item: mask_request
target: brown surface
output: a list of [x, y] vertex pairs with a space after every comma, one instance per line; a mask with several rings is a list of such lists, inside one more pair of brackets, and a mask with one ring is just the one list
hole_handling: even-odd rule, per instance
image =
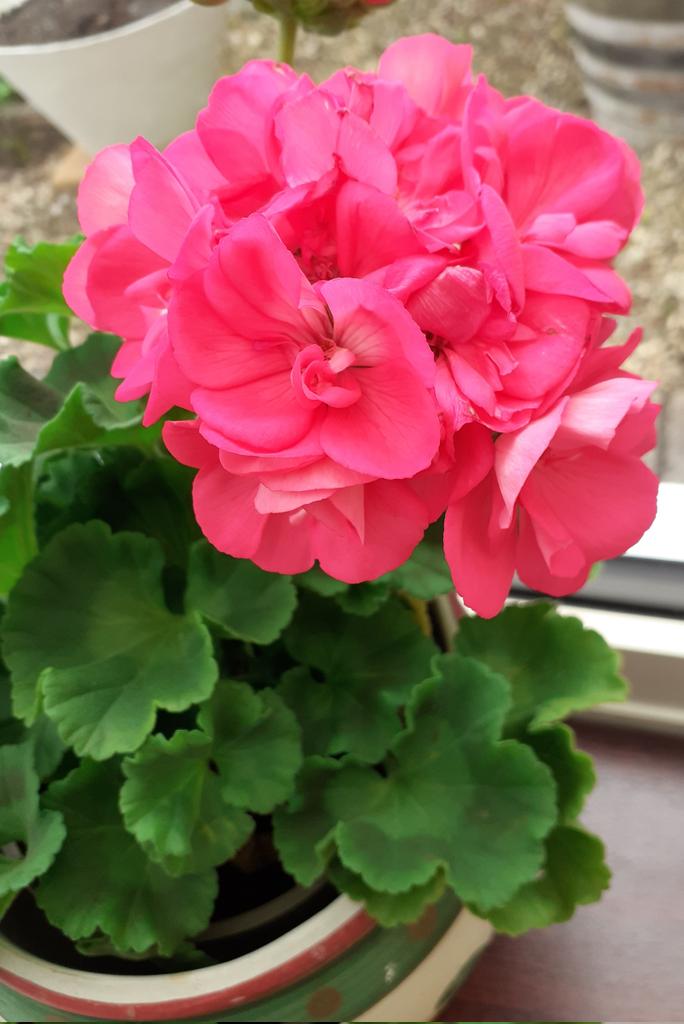
[[596, 758], [599, 782], [583, 817], [586, 824], [605, 838], [614, 875], [612, 888], [600, 904], [580, 909], [571, 922], [515, 939], [498, 937], [481, 959], [442, 1019], [450, 1021], [561, 1021], [684, 1021], [684, 739], [582, 725], [579, 744]]

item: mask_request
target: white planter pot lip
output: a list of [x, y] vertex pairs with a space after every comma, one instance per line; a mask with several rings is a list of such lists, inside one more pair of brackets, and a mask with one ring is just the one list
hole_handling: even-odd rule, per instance
[[[90, 35], [64, 40], [41, 43], [0, 46], [0, 55], [10, 54], [32, 56], [56, 53], [64, 51], [85, 49], [104, 44], [110, 41], [124, 38], [161, 22], [178, 16], [186, 11], [196, 9], [196, 5], [189, 0], [177, 0], [167, 7], [118, 27]], [[0, 7], [0, 17], [4, 13]]]
[[92, 1018], [102, 1017], [114, 1020], [151, 1020], [178, 1019], [191, 1013], [200, 1016], [258, 1000], [303, 979], [350, 948], [373, 930], [377, 925], [359, 904], [344, 896], [339, 896], [329, 905], [284, 935], [256, 950], [229, 962], [172, 974], [140, 976], [93, 973], [51, 964], [16, 947], [0, 934], [0, 982], [38, 1002], [43, 1002], [63, 1011]]

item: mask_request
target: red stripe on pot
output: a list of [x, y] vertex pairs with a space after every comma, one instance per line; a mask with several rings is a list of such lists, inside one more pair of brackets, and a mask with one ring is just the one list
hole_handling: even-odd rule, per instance
[[51, 1008], [85, 1017], [119, 1021], [161, 1021], [197, 1017], [246, 1005], [295, 984], [341, 955], [366, 936], [376, 927], [376, 923], [365, 911], [361, 910], [355, 916], [319, 943], [275, 968], [245, 982], [223, 989], [195, 996], [155, 1003], [114, 1004], [84, 999], [51, 990], [12, 973], [0, 967], [0, 981], [14, 991]]

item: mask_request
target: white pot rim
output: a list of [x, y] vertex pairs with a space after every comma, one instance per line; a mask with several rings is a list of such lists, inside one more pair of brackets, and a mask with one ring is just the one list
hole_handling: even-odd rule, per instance
[[[167, 7], [118, 27], [90, 35], [71, 39], [41, 43], [0, 46], [0, 56], [8, 54], [32, 56], [92, 48], [110, 41], [122, 39], [158, 23], [178, 16], [182, 13], [197, 7], [188, 0], [176, 0]], [[0, 7], [0, 17], [5, 13]], [[10, 7], [10, 11], [16, 8]]]
[[[54, 965], [18, 948], [0, 934], [0, 982], [40, 1002], [50, 996], [50, 1005], [58, 1005], [61, 996], [64, 1010], [116, 1019], [167, 1019], [175, 1007], [211, 1013], [260, 999], [309, 975], [330, 959], [345, 951], [374, 929], [375, 924], [359, 904], [344, 896], [339, 896], [329, 905], [284, 935], [250, 953], [229, 962], [177, 973], [142, 976], [101, 974]], [[141, 1013], [146, 1007], [151, 1010], [150, 1017]], [[155, 1013], [156, 1008], [168, 1015]]]

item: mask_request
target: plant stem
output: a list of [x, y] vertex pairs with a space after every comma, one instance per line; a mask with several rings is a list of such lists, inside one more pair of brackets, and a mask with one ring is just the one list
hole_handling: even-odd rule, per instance
[[297, 30], [297, 20], [291, 15], [284, 14], [280, 20], [279, 55], [279, 60], [284, 63], [293, 64], [294, 59]]
[[422, 632], [428, 637], [432, 638], [433, 634], [432, 625], [428, 609], [428, 605], [426, 601], [412, 596], [408, 594], [403, 594], [404, 598], [408, 604]]

